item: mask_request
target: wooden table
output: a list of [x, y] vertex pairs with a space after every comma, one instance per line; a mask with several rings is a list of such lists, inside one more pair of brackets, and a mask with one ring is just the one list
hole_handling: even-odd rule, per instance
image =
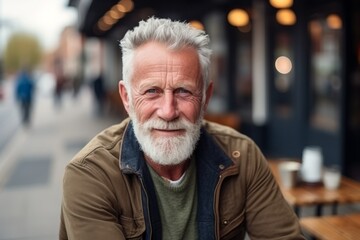
[[308, 217], [300, 219], [300, 223], [303, 229], [317, 239], [326, 240], [356, 240], [360, 239], [360, 213], [356, 214], [346, 215], [331, 216], [321, 217]]
[[285, 188], [282, 184], [278, 168], [278, 165], [283, 162], [288, 160], [281, 159], [277, 160], [272, 159], [268, 161], [273, 174], [276, 179], [287, 202], [294, 207], [296, 213], [299, 215], [299, 207], [312, 205], [317, 207], [316, 214], [321, 216], [322, 212], [322, 207], [325, 205], [333, 205], [333, 213], [336, 214], [338, 204], [353, 203], [360, 203], [360, 182], [355, 181], [346, 177], [342, 176], [340, 186], [337, 190], [329, 190], [325, 188], [322, 184], [314, 185], [313, 186], [300, 183], [295, 187], [290, 189]]

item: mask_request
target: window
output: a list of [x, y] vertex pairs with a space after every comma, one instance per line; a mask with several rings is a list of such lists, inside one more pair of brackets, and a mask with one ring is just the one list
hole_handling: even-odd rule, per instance
[[342, 52], [341, 48], [342, 44], [341, 40], [342, 30], [342, 25], [341, 18], [335, 14], [329, 14], [329, 15], [315, 18], [309, 22], [308, 29], [310, 36], [310, 120], [310, 126], [327, 131], [334, 132], [338, 131], [340, 123], [340, 101], [342, 65], [341, 60]]

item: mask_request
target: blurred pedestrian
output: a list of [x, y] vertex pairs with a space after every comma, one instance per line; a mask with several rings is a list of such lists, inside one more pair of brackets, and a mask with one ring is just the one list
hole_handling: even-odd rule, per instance
[[63, 61], [60, 57], [56, 57], [54, 63], [55, 78], [56, 82], [55, 81], [54, 98], [55, 106], [58, 107], [60, 107], [62, 103], [62, 97], [66, 82], [67, 79], [66, 79], [63, 68]]
[[17, 77], [15, 87], [15, 93], [16, 99], [19, 104], [21, 113], [22, 121], [24, 125], [28, 125], [30, 122], [32, 108], [34, 91], [35, 89], [34, 84], [34, 80], [31, 75], [30, 71], [26, 69], [22, 69], [24, 70], [21, 70]]
[[96, 103], [96, 112], [98, 115], [102, 115], [104, 106], [105, 96], [105, 92], [103, 75], [101, 72], [92, 82], [92, 86], [95, 99]]

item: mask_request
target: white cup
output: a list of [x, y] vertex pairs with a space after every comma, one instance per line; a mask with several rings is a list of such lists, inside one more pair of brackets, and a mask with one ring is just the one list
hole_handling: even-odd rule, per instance
[[324, 168], [323, 175], [323, 183], [326, 189], [332, 190], [336, 189], [340, 186], [341, 178], [341, 172], [338, 166], [332, 166], [332, 167]]
[[282, 162], [284, 163], [280, 163], [278, 167], [279, 168], [280, 176], [281, 181], [283, 186], [286, 188], [292, 188], [296, 186], [298, 182], [298, 177], [301, 165], [300, 163], [296, 162]]
[[312, 183], [316, 183], [321, 182], [322, 178], [322, 173], [323, 159], [322, 152], [320, 147], [310, 146], [304, 148], [302, 158], [301, 177], [303, 181], [303, 182]]

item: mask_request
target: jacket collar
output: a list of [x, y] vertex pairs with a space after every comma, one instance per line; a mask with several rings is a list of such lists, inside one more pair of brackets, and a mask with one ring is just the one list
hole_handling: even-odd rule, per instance
[[[199, 240], [210, 240], [215, 239], [215, 215], [214, 210], [215, 194], [215, 190], [219, 180], [219, 175], [226, 169], [234, 164], [233, 162], [220, 147], [215, 141], [213, 137], [202, 127], [200, 138], [198, 142], [194, 153], [196, 161], [197, 177], [198, 199], [197, 219], [198, 225], [198, 236]], [[159, 215], [154, 186], [152, 181], [142, 152], [133, 130], [132, 122], [130, 121], [124, 135], [119, 162], [120, 168], [123, 173], [128, 174], [134, 173], [139, 176], [144, 186], [142, 198], [146, 223], [148, 226], [152, 226], [153, 231], [147, 231], [146, 235], [146, 239], [161, 239], [161, 220]], [[147, 210], [152, 217], [150, 220]]]
[[141, 170], [146, 166], [144, 157], [143, 153], [134, 133], [132, 121], [130, 121], [125, 131], [120, 151], [120, 157], [119, 161], [120, 169], [125, 173], [131, 173], [142, 174]]
[[145, 161], [143, 153], [134, 133], [132, 122], [130, 121], [126, 129], [124, 134], [123, 141], [120, 151], [121, 151], [119, 162], [120, 168], [123, 173], [128, 174], [134, 174], [138, 175], [143, 187], [141, 190], [142, 191], [141, 198], [146, 226], [145, 239], [157, 239], [161, 240], [162, 232], [161, 220], [158, 208], [155, 187], [151, 178], [149, 170]]

